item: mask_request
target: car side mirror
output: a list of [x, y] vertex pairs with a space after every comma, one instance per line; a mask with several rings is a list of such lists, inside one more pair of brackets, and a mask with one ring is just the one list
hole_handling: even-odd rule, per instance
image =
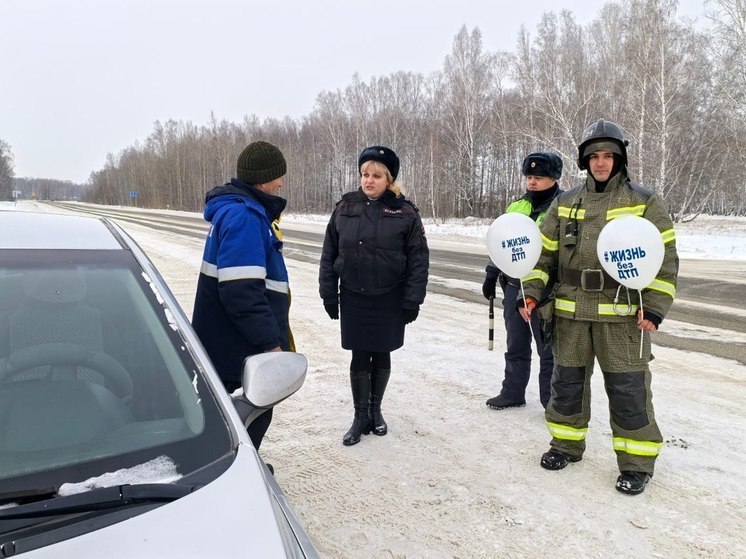
[[307, 372], [308, 362], [304, 355], [292, 352], [268, 352], [247, 357], [244, 363], [242, 378], [243, 390], [241, 394], [232, 397], [234, 404], [245, 427], [248, 427], [255, 418], [296, 392], [303, 384]]

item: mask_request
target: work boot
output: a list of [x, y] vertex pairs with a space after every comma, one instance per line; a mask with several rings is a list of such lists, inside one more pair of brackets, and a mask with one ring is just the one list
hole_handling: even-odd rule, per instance
[[525, 400], [520, 401], [514, 400], [510, 400], [506, 398], [500, 394], [494, 397], [487, 400], [486, 405], [492, 409], [499, 410], [508, 408], [513, 407], [524, 407], [526, 404]]
[[566, 467], [571, 462], [577, 462], [581, 460], [581, 457], [576, 457], [568, 455], [558, 450], [552, 448], [547, 452], [542, 455], [540, 465], [544, 468], [550, 470], [560, 470]]
[[374, 435], [383, 436], [387, 434], [387, 425], [381, 413], [381, 403], [390, 375], [390, 369], [373, 369], [371, 376], [370, 411], [371, 417], [371, 429]]
[[618, 477], [615, 486], [617, 490], [625, 494], [634, 495], [642, 493], [651, 477], [651, 475], [645, 472], [627, 471], [622, 471]]
[[355, 412], [354, 419], [351, 427], [345, 434], [343, 438], [343, 444], [349, 446], [359, 443], [362, 434], [369, 434], [371, 429], [371, 422], [369, 410], [370, 382], [370, 373], [367, 371], [350, 371], [350, 375], [351, 387]]

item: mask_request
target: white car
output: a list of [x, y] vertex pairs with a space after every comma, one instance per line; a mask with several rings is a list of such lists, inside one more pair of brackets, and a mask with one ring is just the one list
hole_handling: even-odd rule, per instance
[[59, 558], [282, 558], [319, 557], [316, 550], [287, 503], [277, 483], [252, 446], [245, 427], [257, 415], [295, 392], [304, 382], [307, 364], [304, 356], [290, 352], [258, 355], [247, 359], [243, 377], [243, 394], [230, 398], [189, 323], [166, 284], [142, 250], [119, 226], [105, 219], [46, 213], [0, 211], [0, 557]]

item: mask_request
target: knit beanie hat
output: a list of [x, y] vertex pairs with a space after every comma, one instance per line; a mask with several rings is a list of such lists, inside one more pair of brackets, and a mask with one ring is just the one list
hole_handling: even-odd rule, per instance
[[397, 178], [400, 166], [400, 162], [398, 157], [394, 151], [389, 148], [381, 146], [371, 146], [364, 149], [359, 156], [358, 166], [359, 172], [363, 164], [371, 160], [376, 161], [384, 165], [389, 171], [394, 181]]
[[266, 183], [285, 175], [287, 171], [286, 161], [281, 151], [275, 146], [265, 141], [256, 141], [249, 144], [239, 155], [237, 163], [237, 174], [236, 178], [243, 182], [254, 185]]

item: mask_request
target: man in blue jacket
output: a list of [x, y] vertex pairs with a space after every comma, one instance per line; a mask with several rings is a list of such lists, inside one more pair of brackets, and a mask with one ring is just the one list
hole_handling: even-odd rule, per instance
[[[287, 169], [285, 158], [277, 147], [264, 141], [254, 141], [239, 154], [236, 177], [227, 184], [213, 188], [207, 193], [204, 217], [211, 224], [206, 241], [198, 283], [192, 320], [194, 328], [228, 391], [232, 392], [242, 385], [242, 369], [245, 358], [254, 354], [271, 351], [293, 351], [289, 326], [289, 294], [288, 277], [276, 224], [287, 202], [278, 195]], [[254, 446], [258, 449], [272, 419], [271, 408], [250, 424], [248, 431]]]

